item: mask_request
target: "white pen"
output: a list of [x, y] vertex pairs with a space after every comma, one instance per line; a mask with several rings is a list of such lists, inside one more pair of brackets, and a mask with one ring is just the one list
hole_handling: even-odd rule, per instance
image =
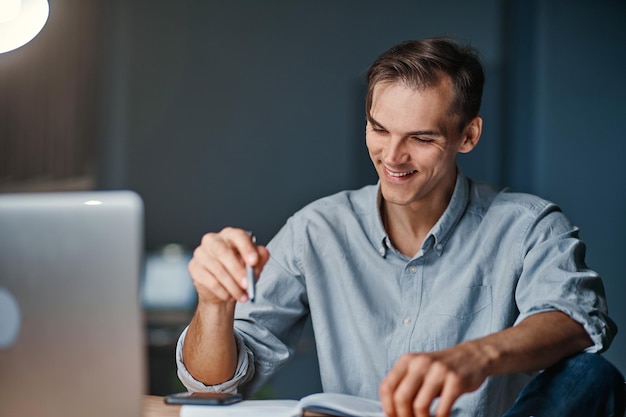
[[[254, 302], [255, 298], [255, 286], [256, 284], [254, 270], [252, 266], [246, 264], [247, 288], [247, 294], [250, 301]], [[256, 238], [252, 232], [248, 231], [248, 235], [249, 235], [254, 245], [256, 242]]]

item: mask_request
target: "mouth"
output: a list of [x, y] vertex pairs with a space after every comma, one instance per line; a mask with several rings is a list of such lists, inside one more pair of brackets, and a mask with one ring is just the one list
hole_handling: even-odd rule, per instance
[[384, 169], [387, 175], [393, 178], [399, 178], [406, 177], [413, 174], [417, 172], [417, 170], [405, 171], [394, 171], [385, 166], [384, 165]]

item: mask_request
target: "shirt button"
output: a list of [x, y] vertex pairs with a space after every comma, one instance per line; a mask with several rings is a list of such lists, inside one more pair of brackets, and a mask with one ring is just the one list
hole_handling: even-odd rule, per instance
[[440, 243], [436, 245], [436, 249], [439, 251], [441, 251], [443, 249], [443, 245]]
[[411, 321], [411, 317], [407, 316], [403, 318], [402, 322], [405, 326], [406, 325], [410, 324], [412, 320]]
[[380, 247], [379, 250], [379, 254], [382, 256], [384, 256], [385, 253], [385, 249], [382, 247]]
[[413, 275], [414, 274], [417, 272], [417, 267], [413, 266], [410, 267], [410, 271]]

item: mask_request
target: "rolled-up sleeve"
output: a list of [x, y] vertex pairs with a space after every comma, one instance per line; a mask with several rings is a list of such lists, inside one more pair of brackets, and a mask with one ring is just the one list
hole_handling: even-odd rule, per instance
[[187, 389], [191, 392], [218, 392], [233, 393], [237, 392], [239, 385], [246, 380], [249, 369], [253, 362], [250, 359], [250, 355], [239, 335], [235, 334], [238, 356], [237, 367], [233, 378], [220, 384], [214, 385], [207, 385], [195, 379], [186, 368], [182, 352], [187, 331], [187, 327], [181, 334], [178, 340], [176, 350], [176, 355], [177, 373], [180, 380]]
[[574, 226], [557, 210], [548, 210], [528, 231], [526, 242], [527, 246], [523, 262], [523, 270], [516, 292], [516, 297], [520, 312], [516, 324], [532, 315], [548, 311], [561, 311], [583, 326], [594, 344], [585, 350], [591, 352], [601, 352], [607, 349], [617, 331], [617, 327], [608, 315], [605, 292], [600, 275], [585, 265], [585, 245], [579, 238], [578, 228]]
[[256, 286], [256, 298], [254, 303], [238, 303], [235, 310], [234, 331], [238, 355], [236, 371], [232, 379], [218, 385], [208, 386], [197, 380], [190, 374], [184, 363], [183, 350], [187, 329], [182, 332], [177, 343], [176, 356], [178, 377], [187, 389], [194, 392], [238, 392], [247, 397], [252, 395], [266, 383], [272, 375], [293, 356], [309, 313], [306, 290], [301, 273], [298, 268], [298, 258], [294, 253], [296, 247], [301, 247], [294, 243], [294, 234], [302, 228], [294, 224], [293, 216], [267, 246], [272, 255], [263, 269]]

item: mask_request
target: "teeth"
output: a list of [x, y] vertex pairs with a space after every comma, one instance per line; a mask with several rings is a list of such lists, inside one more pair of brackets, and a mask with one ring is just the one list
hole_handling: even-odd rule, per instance
[[387, 173], [391, 176], [396, 177], [403, 177], [411, 174], [417, 171], [414, 171], [416, 170], [405, 172], [396, 172], [392, 171], [387, 168], [386, 169]]

